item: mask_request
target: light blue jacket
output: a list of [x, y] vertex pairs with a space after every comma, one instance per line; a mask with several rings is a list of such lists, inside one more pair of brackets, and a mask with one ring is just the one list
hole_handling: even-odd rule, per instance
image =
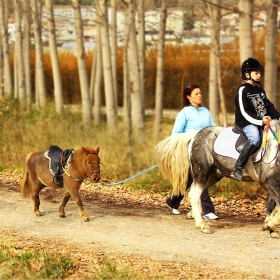
[[209, 111], [207, 108], [200, 106], [198, 111], [193, 105], [190, 105], [185, 107], [178, 113], [172, 130], [172, 134], [183, 133], [187, 133], [196, 130], [198, 131], [208, 126], [215, 126], [215, 124]]

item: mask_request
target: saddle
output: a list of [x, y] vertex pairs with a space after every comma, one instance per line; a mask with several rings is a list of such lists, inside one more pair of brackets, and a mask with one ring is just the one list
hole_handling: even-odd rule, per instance
[[[236, 150], [240, 153], [243, 149], [244, 146], [248, 140], [248, 139], [242, 130], [238, 129], [237, 127], [233, 127], [232, 130], [235, 133], [240, 135], [237, 140], [235, 146]], [[263, 130], [261, 127], [259, 130], [262, 139], [263, 134]], [[253, 154], [259, 149], [260, 145], [253, 150], [252, 154]]]
[[[238, 159], [239, 155], [245, 144], [248, 141], [247, 138], [242, 131], [235, 127], [227, 127], [220, 133], [214, 143], [214, 151], [219, 155], [232, 158], [236, 160]], [[255, 170], [253, 163], [257, 162], [261, 159], [263, 150], [260, 146], [255, 148], [246, 165], [248, 172], [253, 179], [257, 182], [258, 175]]]
[[237, 139], [237, 140], [235, 144], [235, 149], [240, 153], [243, 149], [244, 146], [248, 140], [246, 136], [245, 136], [243, 132], [236, 127], [233, 127], [232, 130], [235, 133], [240, 135]]
[[60, 148], [58, 146], [52, 145], [49, 148], [49, 149], [47, 154], [50, 161], [49, 168], [50, 168], [50, 172], [54, 175], [52, 183], [58, 185], [59, 187], [63, 187], [63, 179], [65, 166], [68, 165], [71, 160], [72, 155], [74, 151], [73, 149], [68, 149], [64, 151]]

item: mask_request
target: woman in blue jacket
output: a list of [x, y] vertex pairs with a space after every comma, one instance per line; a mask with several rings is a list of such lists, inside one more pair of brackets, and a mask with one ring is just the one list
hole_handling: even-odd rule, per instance
[[[185, 88], [183, 93], [184, 107], [178, 114], [175, 120], [175, 122], [172, 130], [172, 134], [182, 133], [186, 133], [190, 132], [194, 130], [198, 131], [208, 126], [215, 126], [215, 124], [208, 109], [202, 106], [201, 107], [202, 100], [202, 96], [200, 86], [192, 84]], [[208, 193], [208, 189], [205, 189], [202, 193], [201, 198], [201, 202], [204, 218], [211, 219], [216, 219], [218, 218], [215, 214], [214, 206]], [[167, 206], [171, 209], [172, 213], [176, 215], [180, 214], [178, 209], [181, 202], [184, 196], [180, 194], [179, 196], [172, 195], [172, 196], [167, 198], [166, 202]], [[189, 169], [188, 181], [186, 185], [186, 190], [190, 187], [193, 181], [191, 170]], [[187, 213], [187, 218], [192, 218], [191, 212]]]

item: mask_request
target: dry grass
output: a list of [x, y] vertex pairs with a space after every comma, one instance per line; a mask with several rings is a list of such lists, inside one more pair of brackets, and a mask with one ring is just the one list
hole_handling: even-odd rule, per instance
[[[14, 171], [22, 172], [25, 165], [25, 158], [31, 151], [42, 150], [47, 150], [50, 145], [56, 145], [64, 149], [77, 149], [83, 146], [100, 147], [101, 167], [101, 176], [103, 180], [110, 183], [119, 182], [132, 176], [155, 165], [154, 152], [154, 148], [159, 141], [151, 138], [153, 125], [152, 117], [147, 118], [145, 131], [146, 139], [141, 143], [133, 143], [132, 147], [129, 146], [126, 132], [121, 121], [116, 132], [112, 133], [105, 128], [105, 125], [93, 126], [89, 129], [84, 129], [81, 124], [81, 113], [78, 111], [73, 113], [66, 109], [63, 114], [59, 115], [55, 112], [53, 104], [50, 104], [46, 109], [39, 112], [35, 110], [27, 110], [13, 101], [10, 102], [3, 100], [0, 103], [0, 110], [1, 114], [0, 119], [0, 151], [1, 155], [0, 160], [0, 171], [10, 169]], [[248, 198], [253, 198], [259, 194], [263, 194], [263, 190], [255, 183], [250, 184], [246, 183], [241, 183], [225, 180], [223, 180], [209, 190], [214, 195], [230, 197], [237, 195]], [[130, 188], [150, 190], [169, 193], [171, 190], [171, 186], [161, 175], [157, 167], [132, 180], [127, 184]], [[160, 140], [165, 138], [170, 135], [174, 119], [165, 119]]]
[[59, 239], [53, 240], [45, 240], [41, 238], [32, 237], [27, 237], [8, 231], [1, 230], [0, 233], [0, 275], [1, 279], [104, 279], [146, 279], [153, 280], [160, 279], [164, 280], [183, 279], [189, 280], [194, 279], [250, 279], [254, 280], [259, 279], [265, 279], [263, 275], [233, 271], [231, 267], [206, 269], [208, 263], [197, 263], [186, 255], [186, 259], [177, 262], [159, 261], [136, 254], [114, 253], [103, 248], [87, 249], [83, 246], [78, 246]]

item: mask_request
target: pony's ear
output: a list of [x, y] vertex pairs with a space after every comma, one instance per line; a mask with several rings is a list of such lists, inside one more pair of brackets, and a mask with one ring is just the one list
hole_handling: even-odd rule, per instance
[[99, 146], [98, 148], [97, 146], [96, 153], [98, 154], [100, 150]]

